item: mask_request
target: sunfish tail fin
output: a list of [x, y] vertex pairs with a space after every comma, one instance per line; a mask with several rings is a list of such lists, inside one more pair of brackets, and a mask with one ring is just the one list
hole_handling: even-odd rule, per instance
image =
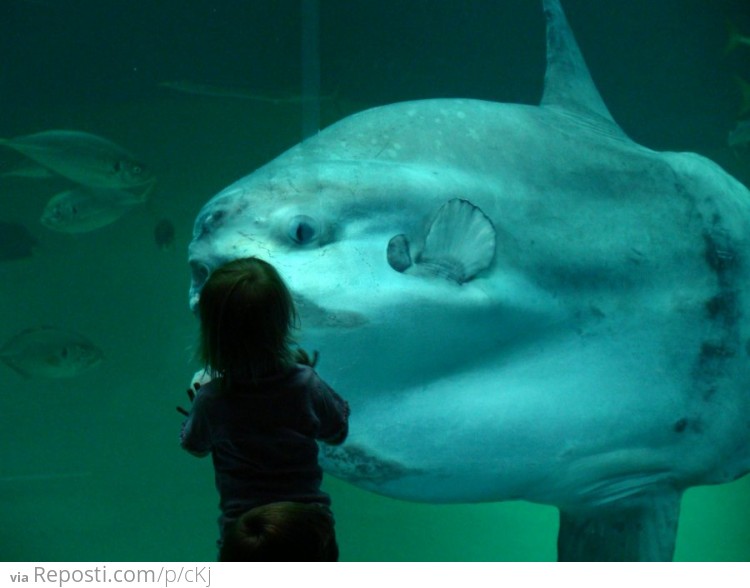
[[671, 561], [674, 553], [681, 498], [681, 493], [670, 491], [663, 493], [627, 498], [605, 505], [582, 509], [561, 509], [558, 539], [558, 560], [583, 562], [604, 561]]
[[597, 121], [601, 125], [622, 135], [622, 131], [612, 117], [592, 79], [587, 66], [563, 11], [559, 0], [543, 0], [544, 11], [547, 25], [547, 62], [541, 106], [559, 107]]

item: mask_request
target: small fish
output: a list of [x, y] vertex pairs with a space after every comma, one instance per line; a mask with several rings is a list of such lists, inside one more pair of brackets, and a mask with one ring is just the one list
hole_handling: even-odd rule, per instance
[[25, 226], [15, 223], [0, 221], [0, 261], [6, 261], [22, 259], [30, 257], [33, 253], [33, 249], [38, 243]]
[[154, 228], [154, 239], [158, 248], [163, 250], [172, 248], [175, 238], [175, 228], [173, 223], [169, 219], [163, 218], [158, 221]]
[[123, 148], [104, 138], [80, 131], [51, 130], [9, 139], [0, 139], [0, 145], [10, 148], [60, 175], [85, 186], [118, 189], [130, 189], [147, 185], [155, 181], [153, 175], [145, 165]]
[[742, 45], [750, 46], [750, 37], [742, 34], [733, 22], [727, 22], [728, 40], [725, 49], [725, 55], [731, 52], [739, 46]]
[[121, 217], [134, 206], [145, 201], [143, 197], [121, 190], [94, 188], [78, 187], [73, 189], [64, 191], [52, 197], [45, 207], [40, 220], [41, 224], [51, 230], [67, 233], [80, 233], [89, 232], [111, 224]]
[[24, 377], [65, 378], [74, 377], [92, 368], [101, 362], [103, 355], [100, 349], [85, 337], [77, 333], [52, 327], [39, 327], [25, 330], [11, 337], [0, 349], [0, 359]]
[[728, 134], [728, 145], [731, 147], [747, 147], [750, 143], [750, 119], [745, 119], [738, 122], [735, 128]]
[[245, 100], [275, 104], [302, 104], [315, 101], [325, 101], [337, 99], [337, 93], [323, 96], [304, 95], [289, 93], [266, 94], [256, 92], [248, 88], [238, 87], [229, 87], [193, 82], [187, 80], [163, 81], [158, 86], [183, 93], [207, 97], [244, 99]]

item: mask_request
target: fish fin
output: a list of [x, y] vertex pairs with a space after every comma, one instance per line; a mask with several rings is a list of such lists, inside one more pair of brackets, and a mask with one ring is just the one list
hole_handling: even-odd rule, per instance
[[454, 199], [449, 201], [440, 208], [430, 226], [425, 239], [424, 248], [417, 260], [417, 264], [420, 268], [460, 284], [469, 281], [481, 271], [489, 267], [494, 259], [496, 244], [496, 236], [495, 227], [483, 211], [469, 201], [461, 199]]
[[601, 128], [605, 129], [611, 134], [624, 136], [623, 132], [612, 117], [593, 81], [561, 6], [559, 0], [543, 0], [544, 10], [547, 23], [547, 62], [544, 83], [544, 89], [541, 105], [548, 107], [558, 107], [581, 115], [596, 122]]
[[39, 330], [52, 329], [45, 326], [40, 328], [26, 328], [10, 337], [0, 348], [0, 359], [5, 360], [9, 357], [13, 356], [12, 350], [13, 350], [15, 344], [26, 336]]
[[399, 234], [392, 238], [389, 242], [387, 248], [387, 259], [390, 266], [395, 270], [402, 273], [412, 266], [412, 260], [410, 252], [409, 241], [405, 235]]
[[25, 379], [31, 379], [31, 374], [18, 366], [9, 358], [0, 356], [0, 360], [1, 360], [11, 369], [17, 373]]
[[671, 561], [674, 551], [680, 507], [681, 494], [675, 491], [626, 498], [603, 505], [587, 508], [561, 509], [558, 539], [558, 561], [592, 562], [597, 561]]

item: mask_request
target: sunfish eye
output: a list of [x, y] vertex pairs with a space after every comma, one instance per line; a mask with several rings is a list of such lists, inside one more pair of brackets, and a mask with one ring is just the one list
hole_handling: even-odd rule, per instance
[[130, 170], [131, 174], [136, 176], [140, 175], [143, 171], [143, 167], [137, 163], [133, 163], [131, 166]]
[[289, 237], [296, 243], [302, 245], [310, 243], [318, 237], [319, 233], [319, 229], [318, 222], [312, 217], [305, 215], [297, 215], [292, 218], [289, 224], [288, 233]]

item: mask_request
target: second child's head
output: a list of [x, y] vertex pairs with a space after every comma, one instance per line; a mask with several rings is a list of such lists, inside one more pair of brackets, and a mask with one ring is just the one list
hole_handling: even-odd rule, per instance
[[201, 333], [199, 354], [202, 361], [215, 375], [224, 377], [224, 385], [228, 388], [237, 380], [251, 382], [268, 375], [284, 371], [294, 363], [294, 356], [290, 346], [292, 342], [292, 331], [296, 324], [297, 317], [292, 297], [286, 285], [273, 266], [257, 258], [252, 257], [234, 260], [216, 269], [211, 275], [202, 290], [199, 302], [199, 310]]
[[334, 562], [339, 560], [339, 550], [335, 533], [335, 523], [330, 509], [321, 505], [290, 502], [278, 502], [260, 506], [246, 512], [228, 528], [219, 555], [219, 562], [255, 562], [259, 561], [278, 562], [309, 562], [313, 561]]

